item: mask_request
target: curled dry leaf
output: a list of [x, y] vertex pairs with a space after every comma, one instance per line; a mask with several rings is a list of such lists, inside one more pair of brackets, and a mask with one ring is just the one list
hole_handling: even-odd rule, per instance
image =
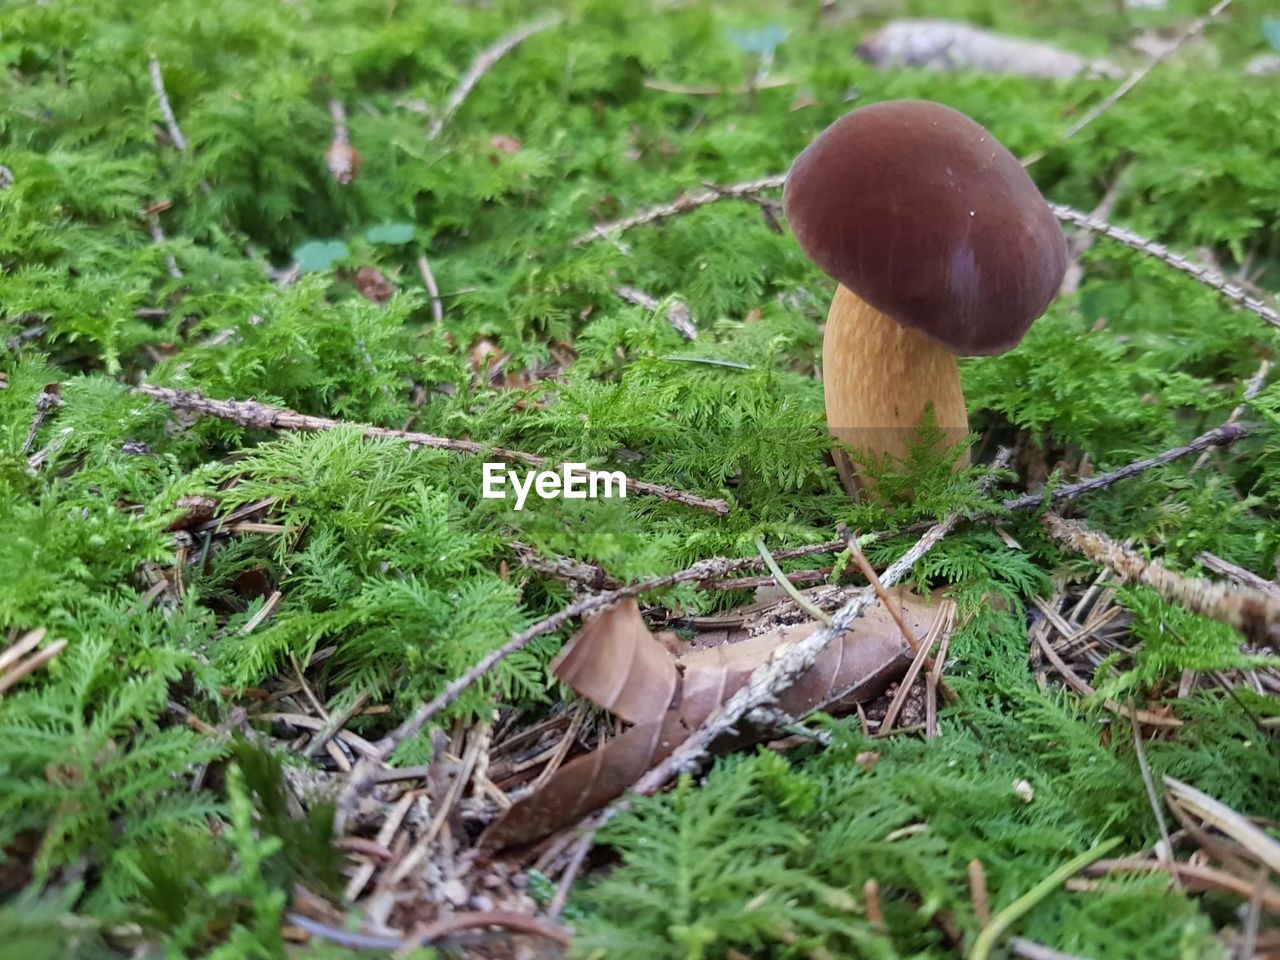
[[634, 598], [626, 598], [591, 618], [550, 665], [552, 673], [578, 693], [630, 723], [645, 724], [660, 720], [671, 705], [677, 687], [677, 667], [668, 649], [647, 629]]
[[1077, 54], [1046, 44], [997, 34], [964, 23], [939, 19], [901, 19], [890, 22], [865, 38], [855, 51], [862, 59], [881, 69], [917, 67], [941, 71], [975, 70], [980, 72], [1069, 79], [1082, 73], [1113, 77], [1121, 75], [1119, 69], [1106, 61], [1089, 61]]
[[[637, 725], [565, 765], [539, 789], [516, 803], [491, 824], [480, 839], [483, 846], [499, 848], [533, 842], [568, 826], [622, 794], [644, 773], [669, 756], [698, 724], [746, 683], [753, 671], [779, 649], [799, 641], [818, 627], [816, 623], [787, 626], [737, 642], [689, 650], [676, 657], [646, 628], [634, 600], [626, 600], [586, 624], [556, 661], [553, 670], [576, 691]], [[894, 622], [881, 605], [866, 611], [852, 630], [827, 646], [812, 667], [778, 697], [777, 707], [797, 719], [818, 708], [837, 712], [880, 695], [911, 664], [911, 651]], [[927, 634], [937, 611], [933, 605], [908, 591], [894, 590], [905, 619], [918, 641]], [[755, 739], [746, 730], [731, 742], [718, 742], [718, 749], [735, 749]]]
[[377, 269], [367, 265], [359, 268], [354, 275], [353, 282], [360, 294], [367, 299], [377, 303], [385, 303], [394, 295], [396, 288], [392, 281]]

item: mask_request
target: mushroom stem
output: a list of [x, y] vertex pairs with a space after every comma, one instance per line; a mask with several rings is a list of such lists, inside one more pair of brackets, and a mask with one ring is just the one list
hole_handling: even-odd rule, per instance
[[[945, 346], [891, 319], [839, 284], [829, 312], [824, 336], [823, 377], [828, 428], [839, 441], [863, 455], [869, 466], [882, 463], [885, 457], [901, 459], [907, 455], [927, 408], [932, 404], [935, 422], [952, 444], [968, 434], [968, 419], [955, 355]], [[851, 463], [844, 451], [837, 451], [836, 466], [849, 493], [875, 486], [864, 466]], [[956, 465], [968, 463], [967, 452]]]

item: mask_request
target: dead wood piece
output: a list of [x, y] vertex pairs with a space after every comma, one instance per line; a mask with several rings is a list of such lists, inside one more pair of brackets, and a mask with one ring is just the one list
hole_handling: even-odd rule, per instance
[[1245, 586], [1232, 587], [1199, 578], [1189, 578], [1168, 570], [1158, 560], [1148, 560], [1101, 533], [1088, 528], [1078, 521], [1069, 521], [1051, 512], [1043, 516], [1042, 523], [1053, 538], [1078, 553], [1113, 570], [1123, 581], [1149, 586], [1167, 601], [1179, 603], [1196, 613], [1228, 624], [1254, 644], [1266, 644], [1280, 650], [1280, 598]]
[[945, 72], [967, 70], [989, 73], [1067, 79], [1083, 73], [1105, 76], [1120, 76], [1119, 68], [1103, 60], [1089, 60], [1075, 53], [1045, 43], [1001, 35], [966, 23], [941, 19], [901, 19], [891, 21], [865, 38], [855, 49], [859, 57], [882, 70], [913, 67]]

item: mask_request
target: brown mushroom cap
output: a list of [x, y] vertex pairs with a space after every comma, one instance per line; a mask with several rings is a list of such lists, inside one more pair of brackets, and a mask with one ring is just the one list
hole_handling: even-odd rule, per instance
[[929, 101], [898, 100], [864, 106], [835, 121], [798, 156], [787, 177], [783, 206], [799, 245], [816, 265], [879, 311], [935, 339], [959, 355], [989, 355], [1012, 349], [1047, 307], [1061, 285], [1067, 262], [1065, 239], [1055, 217], [1018, 160], [979, 124], [953, 109]]

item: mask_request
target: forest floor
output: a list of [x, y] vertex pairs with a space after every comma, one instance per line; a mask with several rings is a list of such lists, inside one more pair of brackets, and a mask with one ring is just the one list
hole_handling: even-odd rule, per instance
[[[0, 3], [0, 848], [0, 957], [583, 956], [619, 958], [868, 957], [1186, 958], [1280, 956], [1280, 523], [1280, 383], [1274, 375], [1280, 272], [1280, 20], [1258, 0], [1138, 2], [585, 0], [560, 7], [422, 0], [103, 0], [94, 4]], [[1062, 293], [1013, 352], [960, 362], [972, 431], [968, 469], [928, 442], [879, 477], [880, 497], [855, 503], [839, 484], [822, 404], [822, 327], [835, 285], [806, 260], [784, 222], [778, 189], [792, 159], [830, 122], [856, 106], [893, 98], [930, 98], [968, 113], [1020, 158], [1067, 230], [1071, 261]], [[482, 496], [486, 461], [517, 469], [577, 462], [632, 478], [627, 498], [495, 500]], [[949, 17], [1014, 44], [916, 22], [906, 16]]]

